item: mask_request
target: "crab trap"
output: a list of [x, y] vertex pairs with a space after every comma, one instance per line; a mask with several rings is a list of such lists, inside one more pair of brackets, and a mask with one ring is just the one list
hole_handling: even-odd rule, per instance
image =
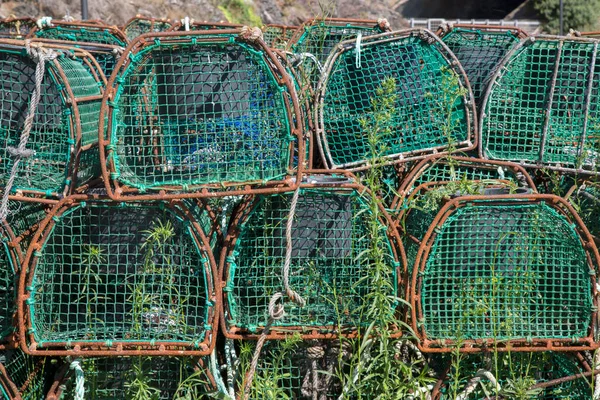
[[[110, 197], [117, 198], [147, 192], [149, 197], [187, 194], [192, 196], [249, 194], [254, 191], [269, 191], [293, 188], [295, 184], [289, 177], [293, 174], [299, 179], [304, 159], [304, 146], [296, 92], [290, 79], [274, 55], [261, 40], [247, 41], [239, 31], [159, 33], [147, 40], [135, 42], [128, 57], [122, 58], [111, 82], [114, 97], [104, 103], [101, 125], [108, 115], [107, 135], [100, 152], [104, 177]], [[294, 161], [294, 149], [297, 145], [298, 159]], [[296, 171], [292, 171], [292, 165], [297, 165]]]
[[[381, 253], [386, 262], [393, 267], [393, 272], [386, 277], [389, 296], [397, 296], [400, 292], [401, 273], [405, 259], [398, 235], [384, 209], [378, 204], [374, 204], [366, 188], [341, 175], [310, 176], [301, 184], [295, 207], [292, 193], [253, 196], [247, 199], [237, 211], [230, 227], [220, 259], [220, 274], [224, 280], [223, 329], [228, 338], [242, 338], [262, 334], [269, 319], [268, 306], [276, 294], [284, 292], [285, 315], [271, 324], [267, 337], [276, 339], [298, 331], [304, 338], [325, 338], [343, 334], [352, 334], [366, 323], [360, 318], [369, 306], [364, 298], [372, 289], [372, 278], [369, 273], [373, 260], [368, 232], [373, 226], [369, 226], [369, 219], [375, 208], [380, 217], [376, 217], [377, 230], [381, 236]], [[290, 232], [290, 241], [285, 240], [290, 211], [294, 214]], [[286, 284], [285, 260], [290, 245], [290, 266]], [[293, 290], [307, 303], [302, 307], [294, 302]], [[399, 310], [399, 305], [394, 303], [393, 309]]]
[[26, 354], [19, 349], [4, 350], [0, 355], [0, 396], [5, 400], [38, 400], [46, 398], [46, 392], [51, 382], [50, 378], [52, 374], [48, 372], [53, 369], [49, 362], [46, 358], [32, 357]]
[[532, 194], [512, 194], [506, 189], [489, 189], [478, 195], [467, 195], [460, 189], [449, 195], [446, 188], [441, 187], [430, 191], [435, 196], [436, 189], [451, 199], [441, 201], [435, 217], [421, 240], [410, 280], [409, 301], [412, 307], [411, 323], [420, 341], [419, 346], [424, 352], [449, 352], [457, 349], [463, 352], [477, 352], [493, 346], [499, 351], [527, 351], [557, 349], [563, 351], [592, 349], [597, 347], [595, 327], [597, 306], [595, 276], [599, 260], [598, 251], [589, 232], [571, 206], [559, 196]]
[[139, 15], [127, 21], [122, 30], [126, 36], [130, 41], [143, 34], [153, 32], [162, 32], [171, 30], [175, 26], [173, 22], [167, 19], [160, 19], [140, 16]]
[[[152, 399], [159, 400], [184, 399], [201, 399], [213, 397], [217, 390], [218, 372], [208, 357], [203, 358], [181, 357], [158, 357], [139, 356], [135, 357], [117, 357], [87, 358], [79, 360], [79, 365], [83, 371], [84, 389], [84, 399], [100, 400]], [[46, 400], [76, 400], [77, 376], [67, 364], [60, 377], [50, 390]]]
[[24, 264], [28, 270], [20, 276], [18, 311], [21, 343], [31, 354], [64, 355], [207, 355], [214, 347], [218, 318], [219, 289], [215, 281], [215, 265], [208, 239], [200, 226], [205, 210], [194, 203], [170, 202], [118, 203], [88, 199], [84, 195], [60, 201], [42, 223], [33, 239]]
[[383, 149], [382, 155], [390, 163], [419, 159], [436, 152], [443, 152], [450, 146], [455, 150], [467, 150], [475, 147], [475, 107], [466, 75], [446, 46], [431, 32], [424, 30], [406, 30], [342, 42], [330, 55], [325, 65], [313, 108], [319, 149], [327, 167], [355, 170], [368, 167], [368, 158], [372, 151], [369, 145], [369, 134], [380, 134], [378, 142]]
[[275, 24], [269, 24], [265, 25], [261, 28], [263, 32], [263, 39], [268, 46], [272, 48], [285, 49], [298, 28], [297, 26], [290, 26]]
[[128, 40], [124, 33], [115, 26], [110, 26], [94, 22], [78, 22], [60, 21], [49, 20], [42, 18], [34, 29], [33, 28], [28, 37], [32, 39], [39, 38], [61, 40], [73, 42], [94, 43], [123, 47], [127, 47]]
[[482, 400], [492, 398], [513, 398], [520, 393], [527, 392], [527, 398], [532, 399], [559, 400], [557, 399], [582, 400], [592, 398], [592, 385], [590, 381], [591, 377], [582, 376], [583, 373], [590, 373], [591, 369], [581, 355], [569, 353], [547, 352], [539, 353], [508, 353], [464, 356], [459, 358], [460, 372], [450, 365], [436, 385], [438, 389], [436, 393], [432, 393], [432, 398], [439, 400], [457, 399]]
[[[0, 42], [0, 74], [2, 78], [0, 85], [0, 140], [5, 144], [0, 151], [0, 185], [14, 194], [53, 197], [65, 195], [100, 174], [98, 156], [98, 120], [103, 92], [103, 84], [100, 76], [94, 73], [99, 67], [89, 53], [75, 48], [38, 44], [31, 44], [29, 52], [23, 42], [5, 39]], [[39, 63], [33, 60], [41, 54], [46, 57], [43, 73], [36, 78], [36, 68]], [[32, 101], [37, 100], [36, 95], [40, 95], [36, 107], [31, 107]], [[36, 88], [36, 80], [40, 79], [40, 92]]]
[[523, 40], [509, 52], [493, 76], [482, 105], [480, 124], [481, 145], [480, 153], [483, 158], [516, 161], [527, 167], [546, 168], [562, 171], [597, 175], [600, 147], [600, 128], [597, 122], [599, 98], [597, 87], [600, 78], [597, 63], [598, 40], [567, 37], [550, 37], [540, 36]]
[[589, 230], [597, 244], [600, 244], [600, 187], [597, 182], [585, 181], [580, 184], [573, 187], [573, 191], [565, 196], [568, 200], [577, 210], [584, 223]]
[[0, 38], [15, 39], [23, 39], [28, 36], [30, 32], [36, 25], [35, 19], [30, 18], [8, 18], [4, 19], [0, 19]]
[[525, 32], [517, 28], [508, 28], [500, 26], [483, 26], [461, 25], [447, 26], [442, 24], [436, 33], [454, 54], [461, 64], [469, 80], [476, 103], [482, 98], [490, 78], [500, 62], [509, 51], [518, 44], [520, 40], [528, 36]]
[[224, 22], [195, 21], [194, 19], [184, 18], [174, 24], [172, 31], [197, 31], [220, 30], [236, 30], [241, 29], [243, 25], [234, 23]]

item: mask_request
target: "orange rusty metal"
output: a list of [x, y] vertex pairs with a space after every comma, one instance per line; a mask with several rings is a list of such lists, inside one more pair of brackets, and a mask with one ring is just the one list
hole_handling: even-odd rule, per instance
[[485, 32], [510, 32], [518, 38], [521, 39], [529, 37], [529, 34], [523, 30], [517, 27], [494, 25], [470, 24], [460, 23], [462, 24], [441, 24], [435, 32], [436, 35], [442, 37], [448, 33], [455, 28], [471, 29], [478, 30]]
[[[115, 25], [109, 25], [99, 20], [74, 21], [56, 20], [51, 21], [52, 26], [70, 28], [89, 28], [95, 30], [101, 29], [106, 31], [114, 36], [119, 40], [124, 43], [129, 43], [129, 41], [124, 33]], [[40, 28], [36, 25], [30, 32], [27, 37], [31, 39], [36, 39], [36, 32], [44, 29], [45, 28]]]

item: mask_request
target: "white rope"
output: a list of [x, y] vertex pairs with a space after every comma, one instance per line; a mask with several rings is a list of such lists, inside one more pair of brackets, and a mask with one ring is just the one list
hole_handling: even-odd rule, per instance
[[76, 383], [75, 388], [75, 395], [74, 400], [83, 400], [85, 395], [85, 387], [84, 372], [80, 364], [80, 360], [73, 360], [70, 365], [70, 369], [74, 370], [75, 374]]
[[[594, 384], [594, 387], [593, 400], [599, 400], [600, 398], [600, 375], [596, 375]], [[594, 356], [594, 363], [593, 368], [597, 370], [600, 369], [600, 351], [596, 351], [595, 355]]]
[[14, 159], [10, 174], [5, 186], [3, 196], [0, 205], [0, 221], [5, 220], [8, 215], [8, 206], [9, 196], [15, 181], [21, 159], [33, 156], [36, 153], [30, 149], [26, 149], [33, 124], [34, 117], [41, 97], [41, 87], [45, 74], [45, 63], [56, 58], [57, 54], [54, 51], [40, 47], [31, 47], [31, 43], [28, 39], [25, 43], [27, 54], [36, 62], [35, 79], [35, 87], [30, 101], [27, 118], [25, 118], [23, 130], [21, 133], [19, 144], [17, 148], [11, 147], [6, 148], [8, 152]]
[[489, 380], [492, 384], [496, 390], [496, 393], [499, 393], [500, 387], [495, 377], [491, 372], [486, 370], [479, 369], [476, 374], [467, 384], [465, 388], [456, 398], [456, 400], [467, 400], [470, 394], [475, 390], [477, 386], [480, 382], [483, 377]]
[[46, 16], [39, 18], [36, 22], [36, 24], [40, 30], [46, 27], [51, 27], [53, 26], [52, 22], [52, 18], [53, 17]]
[[184, 26], [185, 31], [189, 31], [190, 29], [190, 20], [189, 16], [187, 16], [182, 19], [181, 18], [181, 22]]
[[293, 194], [288, 215], [286, 227], [286, 252], [283, 270], [283, 283], [285, 290], [287, 296], [299, 306], [302, 307], [306, 304], [305, 300], [295, 291], [289, 286], [289, 274], [291, 265], [292, 251], [292, 236], [293, 220], [295, 216], [295, 212], [299, 196], [300, 190], [298, 187]]
[[307, 52], [303, 53], [297, 53], [287, 52], [285, 53], [291, 55], [291, 59], [290, 60], [291, 64], [295, 67], [297, 67], [304, 62], [305, 59], [307, 58], [314, 62], [321, 75], [323, 74], [323, 67], [315, 55], [312, 54]]
[[355, 65], [357, 69], [361, 69], [361, 48], [362, 36], [362, 32], [359, 32], [356, 39], [356, 48], [355, 53], [356, 51], [355, 61]]

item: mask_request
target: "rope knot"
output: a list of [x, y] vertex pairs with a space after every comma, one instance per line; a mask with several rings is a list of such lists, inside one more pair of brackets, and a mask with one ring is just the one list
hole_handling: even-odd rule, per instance
[[7, 146], [7, 151], [12, 157], [17, 158], [29, 158], [36, 154], [35, 150], [29, 149], [24, 149], [16, 148], [11, 146]]
[[307, 351], [308, 358], [316, 360], [324, 358], [325, 354], [325, 350], [323, 346], [321, 345], [314, 345], [316, 346], [307, 347], [306, 351]]
[[453, 24], [450, 22], [445, 22], [441, 24], [440, 23], [439, 29], [440, 29], [442, 34], [446, 34], [447, 33], [453, 28]]
[[389, 21], [385, 18], [380, 18], [377, 20], [377, 24], [379, 28], [383, 31], [390, 31], [391, 29], [391, 27]]
[[258, 27], [253, 27], [243, 26], [239, 35], [240, 38], [246, 41], [251, 42], [255, 42], [259, 40], [263, 40], [263, 34], [262, 30]]
[[47, 16], [39, 18], [36, 22], [36, 24], [40, 30], [46, 27], [51, 27], [53, 26], [52, 21], [52, 17]]
[[277, 293], [273, 295], [269, 302], [268, 308], [268, 312], [271, 319], [275, 321], [282, 319], [285, 315], [284, 306], [281, 304], [276, 303], [283, 297], [283, 293]]
[[431, 44], [435, 43], [435, 38], [428, 34], [426, 31], [422, 30], [418, 32], [417, 36], [422, 40], [429, 44]]

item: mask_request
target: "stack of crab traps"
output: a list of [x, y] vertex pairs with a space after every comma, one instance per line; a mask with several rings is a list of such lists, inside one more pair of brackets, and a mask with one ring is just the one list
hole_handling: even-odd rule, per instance
[[304, 399], [309, 400], [394, 398], [427, 399], [541, 398], [546, 399], [592, 399], [599, 367], [598, 270], [600, 263], [600, 104], [596, 33], [531, 37], [521, 30], [490, 26], [442, 25], [436, 33], [421, 29], [393, 30], [387, 20], [316, 18], [297, 26], [273, 25], [250, 27], [222, 22], [134, 17], [121, 28], [96, 21], [13, 18], [0, 20], [0, 302], [0, 394], [6, 399]]

